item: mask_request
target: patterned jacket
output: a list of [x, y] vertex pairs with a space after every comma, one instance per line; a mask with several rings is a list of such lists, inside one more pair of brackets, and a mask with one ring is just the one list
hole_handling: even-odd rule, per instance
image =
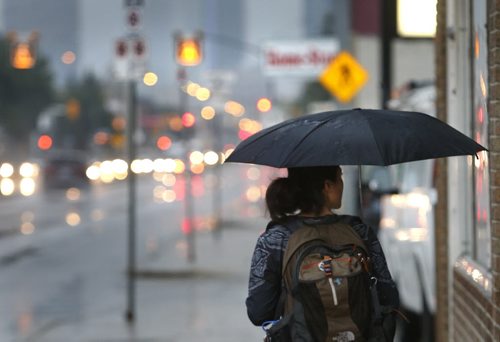
[[[258, 238], [251, 263], [249, 282], [249, 291], [246, 303], [248, 315], [253, 324], [261, 326], [263, 322], [275, 319], [276, 309], [281, 293], [281, 285], [282, 263], [284, 252], [291, 234], [291, 230], [283, 225], [275, 222], [270, 222], [262, 235]], [[399, 297], [397, 289], [389, 271], [383, 251], [376, 235], [370, 227], [362, 222], [359, 217], [344, 215], [331, 215], [322, 217], [314, 218], [318, 223], [329, 223], [338, 221], [349, 224], [361, 237], [369, 251], [373, 266], [373, 274], [378, 280], [377, 287], [381, 304], [397, 308], [399, 304]]]

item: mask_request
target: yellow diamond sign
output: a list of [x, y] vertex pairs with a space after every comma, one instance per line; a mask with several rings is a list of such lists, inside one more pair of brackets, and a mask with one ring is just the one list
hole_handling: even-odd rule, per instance
[[337, 98], [340, 102], [345, 103], [349, 102], [364, 85], [368, 78], [368, 73], [355, 59], [349, 52], [342, 51], [335, 57], [319, 77], [320, 83]]

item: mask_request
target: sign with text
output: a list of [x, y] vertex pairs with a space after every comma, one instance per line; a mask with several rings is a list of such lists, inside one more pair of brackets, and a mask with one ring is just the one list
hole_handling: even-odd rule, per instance
[[340, 44], [338, 40], [334, 38], [326, 39], [312, 39], [292, 41], [270, 41], [263, 45], [263, 72], [268, 76], [291, 76], [316, 77], [328, 66], [332, 59], [340, 51]]

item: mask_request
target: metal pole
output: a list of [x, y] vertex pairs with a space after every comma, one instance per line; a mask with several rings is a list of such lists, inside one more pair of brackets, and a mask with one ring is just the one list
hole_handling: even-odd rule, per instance
[[[222, 212], [222, 168], [219, 162], [214, 168], [213, 172], [215, 181], [213, 192], [213, 206], [215, 223], [214, 232], [214, 236], [218, 238], [220, 237], [221, 230]], [[214, 125], [215, 141], [214, 148], [216, 152], [220, 155], [223, 149], [222, 143], [223, 135], [223, 121], [223, 114], [217, 114], [214, 118]]]
[[[185, 135], [184, 139], [185, 161], [185, 166], [184, 177], [185, 181], [184, 188], [185, 192], [184, 201], [184, 221], [186, 238], [187, 246], [187, 258], [189, 262], [194, 262], [196, 258], [195, 247], [195, 231], [193, 225], [193, 217], [194, 215], [192, 193], [192, 181], [189, 155], [191, 148], [190, 141], [191, 137]], [[182, 87], [186, 79], [186, 69], [179, 67], [178, 71], [180, 110], [182, 115], [187, 109], [187, 95], [183, 92]], [[189, 129], [194, 130], [194, 126]]]
[[381, 108], [386, 109], [391, 96], [392, 80], [392, 39], [395, 34], [396, 7], [395, 0], [382, 0], [380, 4], [381, 32], [381, 83], [382, 87]]
[[134, 136], [136, 129], [136, 81], [131, 79], [128, 83], [128, 112], [127, 135], [127, 156], [129, 168], [128, 173], [128, 257], [127, 278], [128, 282], [127, 291], [127, 304], [126, 317], [127, 321], [132, 322], [135, 320], [135, 284], [136, 262], [136, 212], [136, 178], [131, 169], [131, 165], [136, 156], [136, 149]]

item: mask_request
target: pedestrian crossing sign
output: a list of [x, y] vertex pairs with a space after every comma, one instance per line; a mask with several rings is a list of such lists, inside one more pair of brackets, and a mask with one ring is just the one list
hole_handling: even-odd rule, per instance
[[365, 84], [368, 78], [368, 73], [356, 60], [352, 55], [345, 51], [342, 51], [332, 59], [330, 63], [319, 77], [320, 83], [342, 103], [346, 103], [350, 101]]

